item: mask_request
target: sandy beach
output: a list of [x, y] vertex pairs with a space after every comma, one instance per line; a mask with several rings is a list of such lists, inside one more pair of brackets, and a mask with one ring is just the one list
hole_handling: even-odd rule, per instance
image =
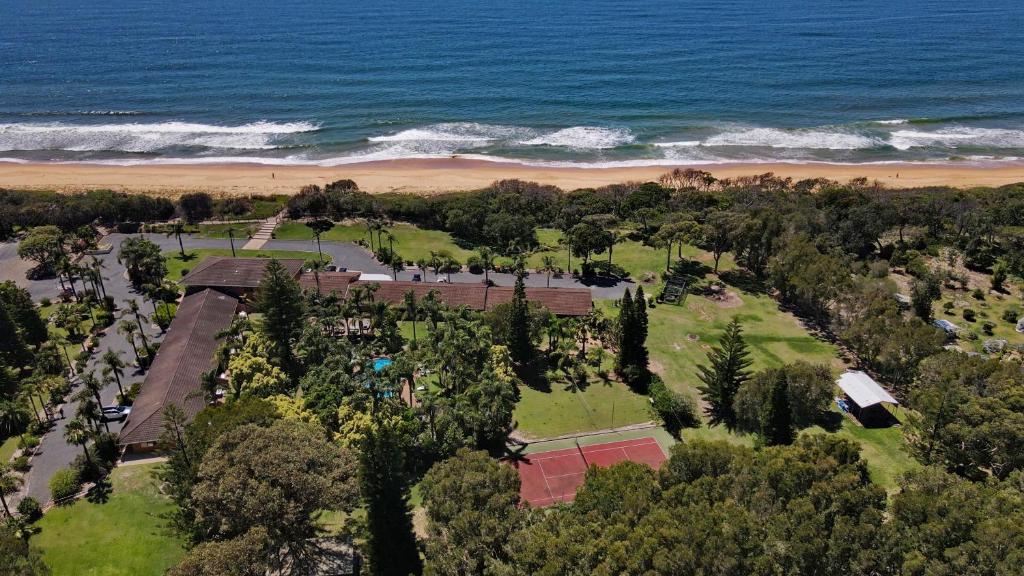
[[[274, 166], [250, 164], [180, 164], [121, 166], [86, 164], [41, 164], [0, 163], [0, 188], [47, 189], [72, 192], [89, 189], [107, 189], [175, 195], [191, 191], [244, 195], [278, 193], [291, 194], [308, 184], [322, 184], [346, 178], [356, 181], [361, 189], [372, 193], [401, 192], [424, 194], [480, 188], [498, 179], [514, 178], [554, 185], [566, 190], [630, 181], [650, 181], [671, 170], [672, 166], [653, 166], [617, 168], [543, 167], [462, 159], [431, 159], [427, 160], [400, 160], [351, 164], [332, 167], [304, 166]], [[862, 177], [893, 187], [944, 185], [960, 187], [995, 186], [1024, 181], [1024, 164], [1003, 164], [987, 166], [943, 164], [780, 164], [736, 164], [695, 166], [720, 178], [767, 173], [798, 179], [823, 177], [839, 181]]]

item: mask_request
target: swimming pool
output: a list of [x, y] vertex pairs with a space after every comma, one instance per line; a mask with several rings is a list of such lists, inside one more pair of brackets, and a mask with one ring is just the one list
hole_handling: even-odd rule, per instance
[[382, 357], [373, 360], [373, 367], [374, 371], [379, 372], [385, 368], [393, 363], [393, 362], [390, 358]]

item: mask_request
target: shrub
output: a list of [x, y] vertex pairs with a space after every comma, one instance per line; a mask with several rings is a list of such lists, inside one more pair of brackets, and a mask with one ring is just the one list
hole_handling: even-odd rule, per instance
[[183, 277], [187, 275], [190, 271], [190, 269], [186, 267], [181, 269], [180, 274]]
[[19, 440], [18, 447], [23, 450], [29, 450], [33, 449], [38, 446], [40, 442], [39, 438], [33, 435], [24, 435]]
[[868, 269], [869, 275], [874, 278], [886, 278], [889, 274], [889, 263], [884, 260], [879, 260], [869, 264]]
[[653, 411], [663, 422], [665, 429], [678, 439], [680, 431], [684, 428], [699, 427], [699, 422], [695, 405], [691, 399], [683, 395], [670, 390], [658, 375], [650, 375], [649, 392]]
[[14, 471], [21, 472], [27, 472], [30, 468], [29, 459], [27, 455], [22, 455], [11, 461], [10, 466]]
[[113, 324], [115, 318], [112, 312], [106, 309], [101, 309], [96, 315], [96, 319], [97, 325], [103, 328], [108, 327]]
[[972, 297], [977, 300], [983, 300], [985, 299], [985, 295], [983, 291], [979, 288], [976, 288], [972, 293]]
[[942, 307], [947, 314], [952, 314], [952, 311], [954, 307], [954, 305], [952, 301], [948, 301], [944, 303], [943, 303]]
[[81, 478], [78, 469], [74, 468], [66, 468], [57, 471], [51, 479], [49, 484], [52, 497], [57, 502], [68, 499], [77, 494], [81, 487]]
[[976, 319], [976, 313], [973, 309], [967, 308], [962, 311], [962, 316], [966, 321], [970, 322], [974, 322]]
[[1004, 321], [1015, 325], [1019, 317], [1019, 312], [1015, 309], [1011, 308], [1004, 310], [1001, 317]]
[[982, 324], [982, 329], [984, 334], [989, 335], [993, 335], [993, 329], [995, 328], [995, 324], [989, 321], [987, 321]]
[[34, 522], [42, 517], [42, 508], [39, 502], [34, 498], [30, 496], [27, 496], [20, 501], [17, 507], [18, 513], [25, 519], [30, 522]]
[[40, 301], [39, 303], [41, 307], [47, 307], [52, 305], [52, 303], [51, 299], [47, 297], [43, 297]]

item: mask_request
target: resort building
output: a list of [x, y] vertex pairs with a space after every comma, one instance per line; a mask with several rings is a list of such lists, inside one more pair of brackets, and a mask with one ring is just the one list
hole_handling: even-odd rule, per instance
[[142, 451], [154, 449], [163, 431], [164, 408], [172, 403], [182, 409], [189, 421], [206, 405], [201, 388], [201, 375], [214, 367], [214, 355], [219, 345], [216, 335], [230, 326], [240, 302], [233, 296], [209, 288], [185, 296], [152, 363], [119, 437], [120, 444], [129, 450]]
[[[214, 356], [219, 344], [216, 335], [229, 327], [236, 313], [243, 310], [263, 278], [269, 259], [208, 257], [180, 280], [186, 293], [150, 368], [120, 435], [120, 444], [130, 451], [154, 450], [163, 432], [164, 407], [173, 404], [181, 408], [189, 422], [205, 405], [200, 376], [214, 367]], [[511, 301], [514, 289], [477, 283], [437, 283], [402, 281], [365, 280], [359, 271], [303, 273], [303, 259], [278, 260], [298, 281], [302, 289], [336, 293], [346, 299], [354, 288], [375, 286], [373, 299], [397, 306], [403, 305], [406, 292], [412, 290], [418, 300], [434, 291], [439, 301], [451, 307], [465, 306], [472, 310], [483, 311]], [[584, 316], [592, 309], [592, 296], [589, 289], [528, 287], [526, 297], [543, 305], [559, 316]]]

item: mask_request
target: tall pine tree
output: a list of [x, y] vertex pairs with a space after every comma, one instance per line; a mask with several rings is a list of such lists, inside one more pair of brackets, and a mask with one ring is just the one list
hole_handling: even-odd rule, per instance
[[409, 503], [410, 487], [401, 437], [392, 420], [386, 416], [377, 419], [367, 432], [362, 445], [360, 464], [361, 488], [367, 512], [367, 546], [370, 558], [370, 573], [375, 576], [404, 576], [421, 574], [422, 568]]
[[740, 387], [750, 376], [748, 369], [751, 363], [738, 318], [734, 317], [728, 326], [718, 346], [708, 353], [709, 365], [698, 366], [699, 378], [703, 384], [698, 389], [708, 405], [705, 411], [709, 418], [709, 424], [713, 426], [723, 424], [732, 431], [735, 427], [736, 419], [733, 403], [735, 396]]
[[526, 297], [524, 279], [524, 271], [520, 265], [517, 269], [515, 286], [509, 312], [509, 351], [514, 362], [521, 367], [532, 360], [534, 356], [533, 342], [531, 337], [529, 303]]
[[272, 259], [267, 265], [257, 293], [257, 309], [264, 314], [261, 329], [274, 347], [273, 354], [282, 362], [283, 368], [290, 372], [295, 365], [290, 344], [298, 335], [301, 328], [304, 304], [299, 284], [276, 259]]
[[618, 354], [616, 358], [616, 371], [628, 385], [638, 391], [645, 392], [650, 380], [650, 375], [648, 367], [649, 357], [646, 345], [648, 326], [646, 302], [641, 286], [634, 299], [627, 288], [622, 300], [619, 315], [619, 327]]
[[631, 366], [635, 364], [634, 353], [635, 349], [633, 345], [637, 337], [637, 324], [634, 314], [634, 309], [632, 295], [627, 287], [621, 301], [618, 319], [618, 350], [615, 369], [619, 375], [625, 377]]
[[770, 398], [761, 420], [762, 428], [761, 433], [762, 441], [767, 445], [789, 445], [795, 440], [795, 431], [792, 419], [792, 410], [789, 400], [789, 389], [787, 376], [785, 370], [777, 370], [772, 385]]

